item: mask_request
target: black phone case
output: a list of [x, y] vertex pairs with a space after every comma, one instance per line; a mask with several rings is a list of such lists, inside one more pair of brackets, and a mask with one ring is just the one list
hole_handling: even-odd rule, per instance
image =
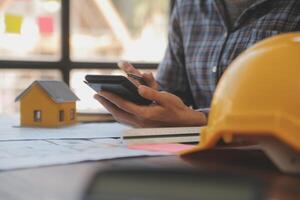
[[125, 77], [123, 76], [102, 75], [86, 75], [85, 80], [86, 78], [86, 84], [88, 85], [97, 92], [102, 91], [100, 90], [111, 92], [120, 96], [130, 101], [140, 105], [147, 105], [151, 103], [152, 101], [146, 99], [139, 95], [137, 88], [134, 84]]

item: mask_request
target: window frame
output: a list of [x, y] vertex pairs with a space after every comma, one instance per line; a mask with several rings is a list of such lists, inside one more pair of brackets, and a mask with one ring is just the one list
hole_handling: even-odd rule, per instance
[[[0, 60], [0, 69], [32, 69], [47, 70], [52, 69], [59, 70], [62, 75], [64, 83], [65, 81], [69, 86], [70, 82], [70, 74], [71, 70], [76, 69], [118, 69], [115, 62], [75, 62], [70, 59], [70, 43], [69, 45], [70, 37], [70, 0], [62, 0], [61, 3], [61, 42], [60, 47], [61, 45], [61, 59], [58, 61], [36, 61], [14, 60], [16, 61], [10, 60]], [[137, 68], [142, 69], [156, 69], [159, 63], [150, 63], [133, 63]], [[175, 2], [175, 0], [170, 0], [170, 14]]]

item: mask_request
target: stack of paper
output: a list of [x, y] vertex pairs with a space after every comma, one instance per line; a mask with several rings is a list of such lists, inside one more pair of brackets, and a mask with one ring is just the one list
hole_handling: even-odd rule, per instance
[[194, 143], [199, 141], [199, 139], [200, 127], [178, 127], [174, 128], [146, 128], [130, 129], [124, 130], [124, 132], [122, 136], [122, 141], [126, 144], [134, 144], [155, 143]]

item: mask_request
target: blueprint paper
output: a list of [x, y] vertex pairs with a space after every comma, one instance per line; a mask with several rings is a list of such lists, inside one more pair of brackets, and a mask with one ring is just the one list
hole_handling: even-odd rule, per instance
[[99, 160], [120, 158], [129, 157], [148, 156], [171, 155], [167, 153], [155, 152], [129, 149], [125, 146], [120, 145], [120, 141], [117, 139], [76, 139], [78, 140], [70, 139], [65, 140], [51, 140], [29, 141], [4, 141], [0, 142], [0, 170], [10, 170], [15, 169], [36, 167], [54, 165], [59, 165], [87, 161], [94, 161]]
[[118, 123], [86, 123], [78, 124], [70, 126], [57, 128], [34, 128], [20, 127], [18, 126], [19, 122], [19, 118], [16, 116], [0, 116], [0, 141], [15, 140], [32, 140], [55, 139], [68, 139], [91, 138], [103, 138], [120, 137], [123, 131], [130, 128], [129, 127]]

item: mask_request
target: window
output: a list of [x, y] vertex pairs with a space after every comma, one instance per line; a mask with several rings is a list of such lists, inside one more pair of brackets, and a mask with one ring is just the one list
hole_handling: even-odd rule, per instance
[[88, 1], [84, 0], [71, 0], [71, 59], [75, 61], [104, 62], [114, 62], [121, 59], [125, 59], [136, 62], [159, 62], [163, 57], [167, 42], [167, 35], [169, 8], [169, 0], [154, 1], [152, 0], [92, 0]]
[[34, 116], [33, 114], [34, 118], [34, 122], [41, 122], [42, 120], [42, 111], [40, 110], [34, 110], [34, 114], [33, 112]]
[[59, 0], [28, 0], [24, 1], [6, 1], [6, 5], [0, 5], [0, 59], [9, 60], [39, 60], [56, 61], [60, 59], [60, 46], [61, 38], [60, 31], [61, 1]]
[[71, 109], [70, 112], [70, 120], [75, 120], [75, 109]]
[[64, 114], [64, 110], [60, 110], [59, 113], [59, 121], [62, 122], [63, 122], [65, 117]]
[[91, 72], [102, 74], [112, 74], [121, 73], [117, 69], [116, 62], [121, 59], [126, 59], [135, 64], [138, 68], [154, 70], [163, 56], [166, 47], [169, 10], [173, 1], [169, 0], [154, 1], [150, 0], [32, 0], [15, 1], [9, 0], [0, 6], [0, 114], [13, 114], [19, 112], [19, 104], [14, 102], [14, 98], [35, 80], [62, 80], [71, 85], [72, 89], [76, 88], [75, 92], [81, 99], [79, 108], [99, 110], [99, 103], [88, 104], [93, 101], [93, 94], [85, 85], [81, 85], [84, 75]]

